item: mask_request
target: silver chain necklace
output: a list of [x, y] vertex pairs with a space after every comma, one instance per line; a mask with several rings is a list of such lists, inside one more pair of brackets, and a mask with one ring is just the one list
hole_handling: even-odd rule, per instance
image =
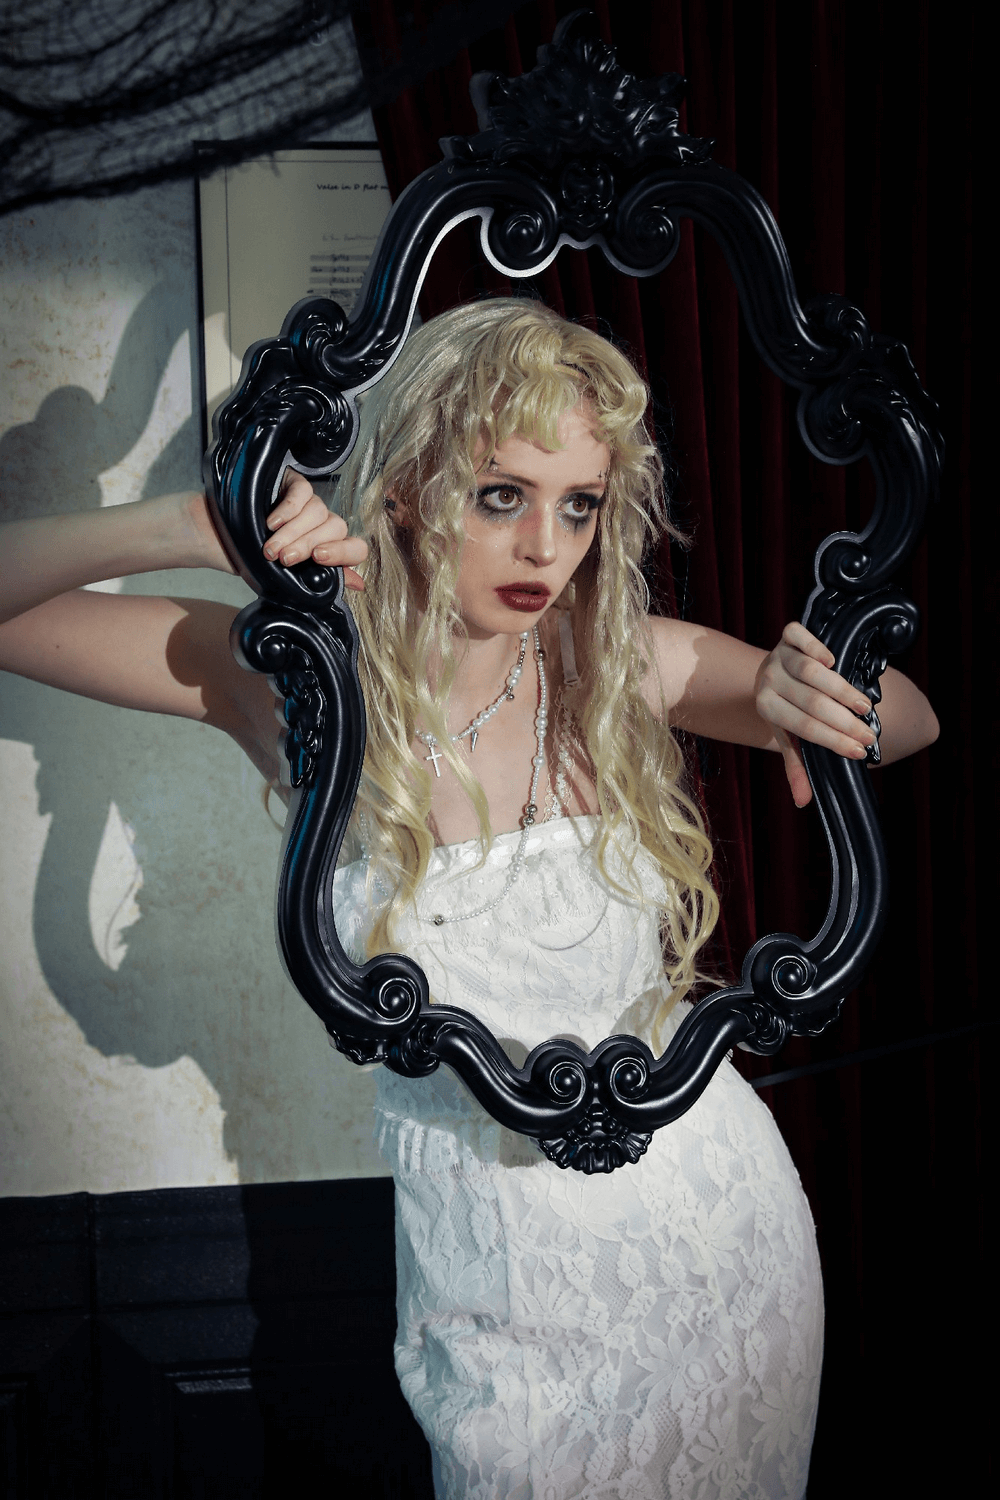
[[[504, 702], [513, 700], [515, 688], [521, 678], [529, 631], [521, 634], [518, 658], [507, 677], [504, 689], [491, 705], [483, 710], [460, 732], [449, 736], [452, 743], [457, 743], [470, 736], [470, 753], [475, 750], [480, 729], [497, 711]], [[416, 736], [432, 753], [424, 760], [433, 764], [435, 775], [440, 778], [439, 762], [443, 757], [438, 747], [438, 740], [433, 734], [417, 730]]]
[[[431, 919], [436, 926], [467, 920], [486, 914], [504, 900], [518, 878], [523, 867], [525, 847], [538, 810], [536, 800], [541, 769], [545, 762], [544, 746], [547, 727], [548, 703], [548, 691], [543, 662], [544, 657], [537, 626], [532, 631], [535, 658], [539, 680], [539, 699], [535, 723], [536, 731], [536, 752], [532, 758], [532, 775], [528, 799], [521, 821], [521, 836], [511, 861], [504, 886], [495, 898], [472, 911], [454, 916], [436, 915]], [[527, 632], [522, 637], [522, 647], [519, 664], [523, 662]]]

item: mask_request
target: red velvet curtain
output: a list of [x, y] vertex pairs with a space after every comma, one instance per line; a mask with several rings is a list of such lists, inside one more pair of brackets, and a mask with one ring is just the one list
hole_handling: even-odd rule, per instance
[[[593, 0], [603, 35], [634, 73], [682, 72], [689, 78], [686, 130], [716, 138], [715, 160], [744, 174], [768, 199], [788, 243], [800, 293], [838, 291], [860, 306], [875, 328], [906, 341], [924, 385], [940, 403], [949, 451], [943, 500], [902, 583], [919, 603], [925, 623], [905, 669], [932, 695], [944, 729], [935, 749], [875, 776], [891, 858], [893, 912], [877, 963], [830, 1036], [793, 1042], [778, 1060], [739, 1059], [750, 1077], [820, 1061], [842, 1063], [762, 1091], [791, 1147], [817, 1217], [827, 1281], [830, 1336], [810, 1497], [835, 1493], [868, 1475], [872, 1495], [929, 1482], [937, 1464], [955, 1487], [962, 1469], [938, 1408], [938, 1438], [927, 1444], [916, 1372], [973, 1345], [934, 1312], [944, 1267], [982, 1265], [982, 1225], [976, 1193], [982, 1030], [868, 1060], [854, 1054], [979, 1022], [977, 895], [994, 850], [977, 828], [995, 795], [995, 696], [973, 681], [973, 642], [985, 636], [993, 559], [974, 526], [972, 357], [978, 333], [972, 253], [974, 63], [985, 45], [973, 3], [889, 5], [882, 0], [629, 0]], [[808, 455], [797, 434], [793, 397], [760, 363], [741, 324], [735, 290], [716, 244], [686, 223], [678, 257], [661, 277], [639, 282], [611, 272], [599, 252], [564, 251], [539, 282], [548, 303], [623, 340], [653, 386], [657, 429], [676, 462], [675, 517], [695, 542], [690, 552], [670, 547], [655, 562], [661, 606], [769, 648], [803, 607], [816, 543], [831, 530], [859, 525], [873, 498], [866, 471], [825, 466]], [[693, 746], [715, 842], [724, 914], [714, 961], [724, 973], [764, 930], [815, 931], [828, 895], [827, 857], [816, 814], [793, 808], [778, 758], [718, 745]], [[574, 4], [534, 0], [379, 111], [375, 120], [393, 192], [439, 158], [438, 137], [477, 130], [467, 83], [481, 69], [513, 75], [533, 67], [536, 49]], [[461, 225], [443, 245], [423, 294], [424, 316], [491, 290], [508, 289], [477, 255], [478, 230]], [[399, 58], [401, 5], [374, 0], [355, 19], [369, 57]], [[427, 0], [404, 8], [410, 35], [447, 7]], [[948, 1399], [937, 1371], [934, 1400]]]

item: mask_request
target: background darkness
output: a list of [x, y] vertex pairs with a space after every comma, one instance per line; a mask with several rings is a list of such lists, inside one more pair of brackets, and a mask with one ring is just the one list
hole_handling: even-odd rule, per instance
[[[678, 71], [688, 76], [687, 131], [717, 138], [714, 159], [748, 177], [772, 206], [787, 242], [801, 297], [833, 290], [860, 306], [874, 328], [905, 341], [925, 387], [940, 405], [948, 452], [942, 498], [902, 582], [920, 606], [924, 626], [908, 660], [896, 662], [929, 693], [943, 724], [936, 747], [875, 776], [892, 866], [892, 917], [875, 966], [829, 1036], [793, 1042], [777, 1060], [739, 1059], [749, 1076], [825, 1061], [836, 1065], [763, 1091], [788, 1140], [817, 1218], [827, 1286], [828, 1349], [810, 1496], [841, 1495], [849, 1482], [874, 1495], [986, 1472], [974, 1391], [943, 1373], [976, 1366], [985, 1331], [978, 1311], [943, 1318], [938, 1308], [954, 1268], [975, 1289], [985, 1268], [981, 1184], [981, 1068], [993, 1018], [979, 1000], [980, 951], [990, 924], [979, 894], [991, 886], [996, 745], [994, 676], [977, 650], [995, 593], [991, 511], [974, 480], [976, 448], [974, 357], [984, 338], [975, 249], [977, 11], [973, 3], [892, 5], [864, 0], [632, 0], [626, 5], [600, 0], [591, 7], [624, 66], [641, 75]], [[760, 364], [740, 320], [735, 292], [717, 246], [687, 222], [681, 252], [659, 279], [634, 282], [609, 270], [599, 252], [564, 251], [537, 283], [545, 301], [625, 342], [653, 386], [659, 435], [676, 462], [675, 518], [695, 539], [691, 552], [665, 551], [656, 564], [662, 606], [770, 648], [811, 588], [811, 553], [826, 533], [863, 522], [873, 498], [867, 471], [827, 467], [809, 456], [796, 433], [793, 396]], [[828, 894], [827, 862], [817, 815], [793, 808], [778, 758], [704, 744], [694, 747], [716, 844], [725, 915], [713, 961], [723, 974], [763, 931], [815, 931]], [[515, 75], [531, 66], [558, 19], [577, 5], [528, 3], [375, 114], [393, 192], [439, 158], [438, 137], [477, 130], [467, 83], [480, 69]], [[507, 286], [475, 254], [476, 231], [463, 224], [445, 241], [423, 295], [423, 315]], [[369, 76], [375, 80], [446, 7], [374, 1], [354, 18]], [[944, 1032], [937, 1041], [866, 1060], [856, 1054]]]

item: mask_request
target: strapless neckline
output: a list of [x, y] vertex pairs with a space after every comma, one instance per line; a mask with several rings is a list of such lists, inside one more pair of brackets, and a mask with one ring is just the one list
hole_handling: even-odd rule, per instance
[[[582, 844], [587, 842], [600, 821], [600, 814], [577, 814], [571, 816], [567, 815], [550, 819], [533, 827], [526, 842], [526, 847], [537, 847], [548, 830], [559, 830], [562, 834], [572, 829]], [[468, 840], [434, 845], [431, 858], [439, 854], [460, 853], [467, 850], [478, 849], [479, 843], [478, 836]], [[490, 850], [498, 846], [502, 848], [511, 842], [519, 842], [523, 830], [516, 829], [493, 835]], [[578, 830], [583, 830], [586, 836], [580, 840]]]

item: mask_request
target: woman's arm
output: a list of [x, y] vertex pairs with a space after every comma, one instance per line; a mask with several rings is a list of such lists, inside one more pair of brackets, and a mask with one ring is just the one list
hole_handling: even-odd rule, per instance
[[[660, 618], [649, 621], [657, 678], [646, 683], [646, 697], [655, 709], [664, 701], [673, 726], [713, 738], [782, 752], [794, 801], [801, 807], [812, 798], [798, 743], [803, 738], [854, 759], [862, 759], [873, 733], [858, 715], [870, 708], [868, 700], [832, 669], [833, 655], [799, 623], [789, 624], [775, 650], [768, 653], [715, 631], [685, 622]], [[881, 678], [882, 700], [878, 709], [882, 730], [880, 747], [882, 763], [903, 758], [937, 739], [940, 726], [925, 696], [904, 675], [890, 668]]]
[[205, 567], [234, 572], [212, 526], [204, 497], [191, 492], [91, 511], [13, 522], [0, 528], [0, 625], [55, 597], [89, 583], [166, 568]]
[[[0, 668], [110, 703], [208, 721], [232, 734], [263, 770], [275, 757], [274, 701], [263, 678], [241, 671], [231, 656], [227, 636], [235, 612], [232, 607], [206, 601], [105, 594], [81, 590], [81, 585], [113, 577], [167, 568], [206, 567], [233, 572], [211, 522], [204, 495], [184, 494], [86, 513], [13, 523], [0, 532]], [[363, 561], [365, 543], [347, 537], [343, 520], [330, 514], [303, 477], [290, 475], [269, 524], [273, 534], [265, 548], [290, 564], [309, 552], [319, 561], [342, 565]], [[347, 585], [360, 588], [362, 580], [347, 567]]]
[[[233, 574], [233, 568], [216, 533], [204, 494], [186, 492], [99, 510], [14, 522], [0, 527], [0, 625], [51, 598], [90, 583], [162, 569], [209, 568]], [[266, 522], [273, 533], [263, 552], [290, 566], [310, 553], [319, 562], [347, 565], [346, 586], [359, 589], [363, 582], [348, 564], [362, 562], [368, 549], [360, 539], [348, 539], [344, 520], [330, 513], [304, 477], [289, 470], [278, 503]]]

